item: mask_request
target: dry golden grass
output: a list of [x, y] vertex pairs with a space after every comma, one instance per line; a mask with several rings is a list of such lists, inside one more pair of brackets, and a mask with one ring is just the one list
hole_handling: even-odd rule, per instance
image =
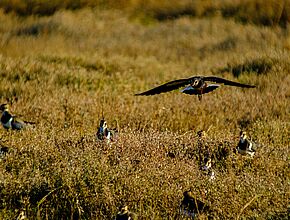
[[[35, 126], [20, 132], [0, 130], [1, 143], [11, 148], [9, 153], [0, 163], [0, 219], [14, 219], [23, 211], [31, 219], [113, 219], [121, 205], [126, 203], [132, 211], [138, 214], [140, 219], [177, 219], [183, 191], [191, 188], [195, 196], [208, 204], [213, 212], [203, 214], [199, 219], [287, 219], [289, 215], [289, 181], [290, 63], [289, 38], [285, 29], [242, 24], [219, 16], [194, 18], [185, 17], [159, 22], [155, 21], [145, 25], [124, 11], [114, 10], [83, 9], [79, 11], [60, 11], [49, 17], [17, 17], [11, 14], [0, 14], [0, 103], [11, 102], [11, 111], [35, 122]], [[134, 97], [134, 93], [140, 92], [167, 81], [193, 75], [215, 75], [245, 83], [256, 84], [257, 88], [249, 90], [225, 86], [203, 97], [202, 103], [197, 98], [174, 92], [151, 97]], [[233, 151], [238, 142], [240, 129], [246, 130], [261, 146], [253, 159], [237, 155]], [[95, 141], [95, 135], [102, 112], [110, 125], [120, 129], [118, 140], [109, 145]], [[216, 180], [212, 182], [199, 171], [200, 161], [205, 153], [204, 146], [208, 146], [215, 161]], [[207, 130], [207, 136], [201, 142], [196, 133], [200, 130]], [[222, 150], [228, 153], [225, 158], [221, 157]]]

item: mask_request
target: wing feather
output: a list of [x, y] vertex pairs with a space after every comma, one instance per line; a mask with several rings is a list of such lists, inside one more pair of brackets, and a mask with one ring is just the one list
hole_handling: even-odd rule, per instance
[[209, 77], [204, 77], [203, 79], [204, 81], [208, 81], [222, 84], [232, 86], [234, 86], [246, 88], [253, 88], [257, 87], [253, 85], [244, 84], [228, 80], [218, 77], [211, 76]]
[[190, 84], [195, 77], [190, 77], [192, 78], [180, 79], [172, 81], [166, 83], [149, 90], [141, 93], [135, 94], [135, 95], [139, 96], [143, 95], [147, 96], [150, 95], [154, 95], [171, 91], [179, 88], [186, 85]]

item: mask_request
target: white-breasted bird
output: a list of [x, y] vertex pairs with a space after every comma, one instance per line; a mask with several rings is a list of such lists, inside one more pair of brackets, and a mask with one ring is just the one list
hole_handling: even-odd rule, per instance
[[9, 111], [9, 105], [7, 104], [2, 104], [0, 107], [0, 111], [2, 112], [1, 121], [2, 126], [6, 129], [18, 130], [22, 130], [24, 128], [29, 124], [34, 124], [36, 123], [32, 122], [25, 121], [21, 119], [14, 115], [12, 115]]
[[257, 144], [250, 140], [249, 140], [247, 135], [245, 131], [241, 131], [240, 135], [240, 139], [237, 147], [237, 151], [241, 154], [243, 155], [247, 155], [247, 154], [253, 157], [256, 151]]
[[101, 119], [100, 122], [98, 130], [96, 135], [98, 139], [102, 141], [106, 140], [108, 142], [113, 141], [114, 137], [116, 131], [112, 129], [110, 129], [107, 127], [107, 123], [105, 119]]
[[211, 180], [214, 180], [215, 178], [215, 172], [214, 172], [211, 158], [207, 157], [205, 157], [204, 160], [204, 164], [201, 168], [202, 171], [208, 176], [209, 176], [210, 181]]

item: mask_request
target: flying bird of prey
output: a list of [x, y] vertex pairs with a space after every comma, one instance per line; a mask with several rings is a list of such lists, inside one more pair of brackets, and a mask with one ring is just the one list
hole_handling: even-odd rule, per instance
[[[178, 89], [187, 85], [189, 85], [180, 91], [185, 94], [194, 95], [198, 95], [199, 100], [201, 100], [203, 94], [211, 92], [216, 89], [220, 86], [220, 84], [245, 88], [253, 88], [256, 86], [252, 85], [244, 84], [232, 81], [218, 77], [210, 76], [193, 76], [193, 77], [182, 79], [174, 80], [161, 85], [147, 91], [140, 93], [134, 95], [141, 96], [145, 96], [154, 95], [167, 92]], [[211, 82], [215, 84], [212, 84], [207, 82]]]

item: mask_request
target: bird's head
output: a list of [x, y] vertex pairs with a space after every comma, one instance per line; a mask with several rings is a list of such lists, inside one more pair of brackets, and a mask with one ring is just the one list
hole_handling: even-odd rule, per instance
[[191, 85], [193, 86], [191, 87], [197, 88], [201, 86], [202, 84], [202, 80], [200, 79], [194, 79]]
[[247, 139], [247, 133], [245, 131], [241, 131], [240, 134], [240, 139], [243, 140]]
[[211, 158], [206, 157], [204, 160], [205, 166], [204, 164], [203, 170], [207, 170], [211, 168], [212, 166], [212, 162]]
[[0, 107], [0, 111], [2, 112], [10, 110], [9, 109], [9, 105], [7, 104], [2, 104]]
[[101, 119], [100, 122], [100, 128], [106, 129], [107, 127], [107, 123], [106, 123], [105, 119]]
[[122, 205], [124, 206], [121, 206], [119, 210], [120, 212], [120, 213], [124, 214], [128, 212], [128, 206], [126, 205]]
[[186, 198], [188, 199], [193, 198], [193, 195], [190, 188], [189, 190], [188, 190], [183, 193], [185, 199]]

